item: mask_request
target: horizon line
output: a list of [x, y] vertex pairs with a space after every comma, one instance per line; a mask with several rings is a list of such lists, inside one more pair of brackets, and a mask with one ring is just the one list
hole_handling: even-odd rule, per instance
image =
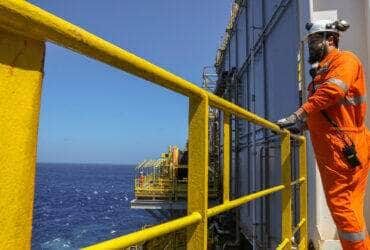
[[130, 166], [134, 165], [134, 166], [138, 164], [139, 163], [110, 163], [106, 162], [102, 163], [90, 162], [51, 162], [41, 161], [37, 161], [36, 164], [68, 164], [75, 165], [79, 164], [102, 165], [130, 165]]

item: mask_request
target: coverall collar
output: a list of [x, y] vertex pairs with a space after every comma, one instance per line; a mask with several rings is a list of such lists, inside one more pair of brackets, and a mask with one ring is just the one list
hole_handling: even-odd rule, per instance
[[325, 65], [330, 64], [331, 61], [340, 53], [339, 49], [336, 48], [334, 49], [328, 53], [326, 57], [319, 63], [319, 67], [323, 67]]

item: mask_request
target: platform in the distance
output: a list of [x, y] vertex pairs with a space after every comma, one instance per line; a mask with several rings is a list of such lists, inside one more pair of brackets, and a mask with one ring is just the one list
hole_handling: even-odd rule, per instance
[[130, 202], [130, 207], [133, 209], [155, 209], [174, 210], [186, 210], [187, 206], [187, 202], [185, 201], [176, 201], [156, 200], [149, 200], [135, 199]]

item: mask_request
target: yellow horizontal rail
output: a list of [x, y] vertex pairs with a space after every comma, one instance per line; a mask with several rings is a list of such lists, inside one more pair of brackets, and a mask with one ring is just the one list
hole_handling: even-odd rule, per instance
[[208, 218], [216, 215], [231, 209], [242, 205], [248, 202], [267, 195], [283, 190], [285, 187], [284, 185], [280, 185], [272, 188], [267, 189], [236, 199], [217, 206], [208, 209], [207, 212], [207, 216]]
[[292, 139], [301, 143], [306, 143], [306, 138], [303, 136], [294, 134], [290, 134], [290, 136]]
[[293, 230], [293, 235], [295, 235], [306, 222], [306, 219], [303, 218], [296, 226]]
[[278, 134], [288, 134], [289, 132], [288, 130], [282, 129], [274, 123], [270, 121], [256, 115], [251, 112], [246, 110], [243, 108], [213, 94], [209, 93], [207, 93], [209, 100], [211, 106], [215, 107], [234, 115], [239, 118], [241, 118], [258, 125], [271, 130]]
[[306, 179], [305, 177], [302, 177], [298, 179], [292, 182], [291, 181], [291, 186], [298, 185], [304, 183]]
[[136, 232], [123, 236], [97, 244], [88, 247], [82, 248], [86, 250], [117, 249], [125, 248], [135, 244], [149, 240], [184, 228], [188, 226], [196, 224], [200, 222], [202, 218], [200, 214], [195, 212], [190, 215], [171, 221], [155, 226]]
[[278, 250], [282, 250], [289, 244], [290, 240], [288, 239], [284, 239], [284, 241], [275, 249]]

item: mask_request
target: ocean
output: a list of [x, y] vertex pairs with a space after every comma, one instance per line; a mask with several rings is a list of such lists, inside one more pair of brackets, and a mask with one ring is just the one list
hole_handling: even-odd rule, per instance
[[134, 197], [134, 166], [118, 165], [74, 164], [59, 164], [37, 163], [35, 199], [33, 221], [32, 249], [36, 250], [43, 249], [47, 250], [62, 249], [76, 249], [126, 234], [138, 230], [145, 224], [154, 224], [159, 223], [150, 214], [143, 210], [130, 209], [130, 202]]

